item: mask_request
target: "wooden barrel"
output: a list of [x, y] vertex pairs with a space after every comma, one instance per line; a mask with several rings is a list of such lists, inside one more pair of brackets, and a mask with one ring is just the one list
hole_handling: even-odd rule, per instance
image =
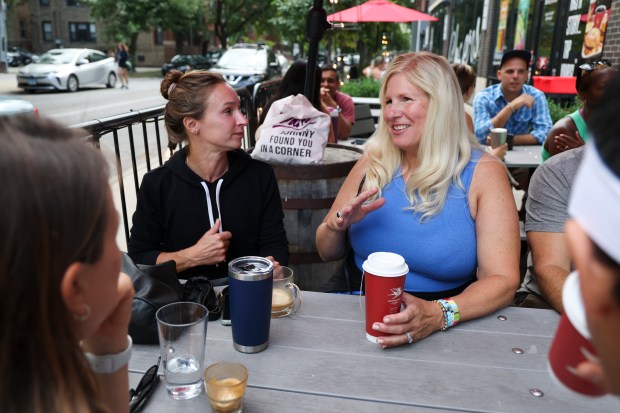
[[285, 217], [284, 222], [289, 244], [290, 257], [289, 266], [294, 270], [296, 282], [302, 290], [320, 291], [320, 287], [336, 270], [341, 264], [341, 260], [332, 262], [323, 262], [318, 254], [315, 241], [316, 230], [328, 212], [345, 179], [350, 171], [362, 154], [362, 150], [355, 147], [332, 144], [327, 145], [323, 161], [319, 164], [309, 165], [294, 165], [272, 164], [277, 179]]

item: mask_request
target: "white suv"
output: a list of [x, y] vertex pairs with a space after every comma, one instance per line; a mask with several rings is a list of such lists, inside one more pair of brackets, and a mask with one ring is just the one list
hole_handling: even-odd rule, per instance
[[222, 74], [229, 84], [234, 87], [246, 87], [252, 95], [255, 84], [260, 82], [280, 77], [281, 75], [281, 67], [276, 56], [270, 48], [262, 44], [249, 44], [241, 43], [234, 45], [227, 49], [218, 61], [216, 65], [209, 69], [210, 71]]

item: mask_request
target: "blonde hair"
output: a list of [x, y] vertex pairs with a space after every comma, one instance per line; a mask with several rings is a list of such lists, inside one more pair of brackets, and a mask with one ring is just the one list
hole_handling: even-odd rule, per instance
[[[459, 85], [454, 72], [445, 58], [428, 52], [400, 54], [392, 63], [386, 72], [380, 92], [380, 102], [385, 109], [385, 96], [387, 85], [394, 75], [403, 74], [411, 84], [425, 93], [429, 100], [424, 129], [422, 131], [417, 157], [418, 164], [413, 169], [405, 184], [410, 205], [407, 209], [421, 214], [421, 222], [427, 221], [442, 210], [451, 184], [463, 188], [460, 176], [470, 159], [472, 146], [465, 120], [464, 105]], [[405, 153], [393, 144], [389, 128], [382, 116], [377, 130], [366, 146], [365, 153], [369, 161], [369, 169], [366, 175], [365, 188], [379, 188], [379, 197], [383, 188], [391, 182], [395, 172], [405, 162]]]

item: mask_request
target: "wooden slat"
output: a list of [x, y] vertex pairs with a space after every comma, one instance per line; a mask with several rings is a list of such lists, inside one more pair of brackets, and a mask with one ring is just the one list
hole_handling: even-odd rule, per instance
[[[297, 413], [302, 412], [307, 413], [346, 412], [373, 413], [383, 411], [398, 413], [457, 413], [460, 411], [399, 405], [392, 403], [382, 403], [362, 400], [342, 399], [334, 397], [316, 395], [287, 391], [280, 391], [254, 387], [250, 376], [249, 383], [244, 400], [244, 411], [255, 413]], [[172, 399], [167, 395], [162, 377], [160, 384], [145, 406], [144, 413], [204, 413], [211, 412], [205, 392], [192, 399], [180, 401]], [[130, 373], [130, 386], [136, 386], [142, 374]]]
[[[596, 399], [580, 398], [557, 387], [547, 372], [547, 354], [559, 317], [553, 310], [507, 308], [481, 319], [465, 322], [446, 332], [438, 332], [413, 345], [384, 350], [366, 340], [364, 330], [363, 297], [303, 292], [301, 309], [294, 316], [272, 320], [269, 349], [257, 354], [243, 354], [233, 350], [231, 329], [216, 322], [208, 323], [206, 365], [221, 360], [241, 361], [249, 370], [251, 387], [282, 392], [277, 394], [305, 394], [318, 398], [312, 399], [326, 411], [332, 411], [330, 401], [335, 398], [343, 403], [362, 401], [376, 403], [392, 403], [384, 411], [392, 410], [392, 405], [445, 410], [497, 412], [581, 412], [585, 411], [618, 412], [618, 401], [610, 396]], [[135, 346], [130, 368], [134, 371], [143, 371], [155, 362], [159, 350], [157, 346]], [[531, 396], [530, 389], [542, 389], [544, 397]], [[344, 411], [356, 411], [359, 405], [345, 405]], [[306, 411], [305, 408], [293, 408], [278, 411]], [[514, 347], [522, 349], [524, 354], [513, 353]], [[362, 404], [359, 411], [372, 411]], [[499, 314], [505, 316], [505, 321], [498, 319]]]

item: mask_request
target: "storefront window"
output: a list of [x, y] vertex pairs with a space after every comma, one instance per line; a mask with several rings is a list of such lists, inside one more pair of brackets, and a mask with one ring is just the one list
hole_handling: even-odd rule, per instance
[[533, 27], [535, 7], [538, 2], [535, 0], [499, 0], [499, 13], [497, 27], [497, 34], [495, 46], [493, 64], [498, 66], [504, 51], [512, 49], [519, 49], [530, 50], [534, 49], [533, 40], [534, 27]]
[[541, 20], [540, 34], [539, 38], [537, 56], [538, 54], [536, 65], [537, 70], [536, 75], [551, 75], [555, 72], [551, 67], [551, 60], [554, 38], [556, 34], [556, 26], [558, 18], [558, 4], [557, 0], [545, 0]]
[[451, 63], [467, 63], [477, 70], [479, 52], [480, 48], [483, 11], [485, 0], [455, 0], [451, 2], [435, 2], [436, 6], [431, 5], [429, 13], [439, 20], [429, 25], [427, 38], [429, 42], [425, 48], [437, 54], [445, 55]]
[[436, 54], [443, 55], [444, 43], [448, 41], [447, 36], [448, 18], [449, 16], [447, 3], [443, 3], [432, 10], [431, 14], [439, 20], [429, 25], [429, 35], [425, 37], [430, 40], [426, 49]]
[[455, 0], [452, 13], [451, 28], [449, 35], [448, 61], [456, 63], [463, 63], [468, 64], [477, 69], [478, 59], [478, 54], [480, 47], [482, 17], [484, 4], [484, 0]]

